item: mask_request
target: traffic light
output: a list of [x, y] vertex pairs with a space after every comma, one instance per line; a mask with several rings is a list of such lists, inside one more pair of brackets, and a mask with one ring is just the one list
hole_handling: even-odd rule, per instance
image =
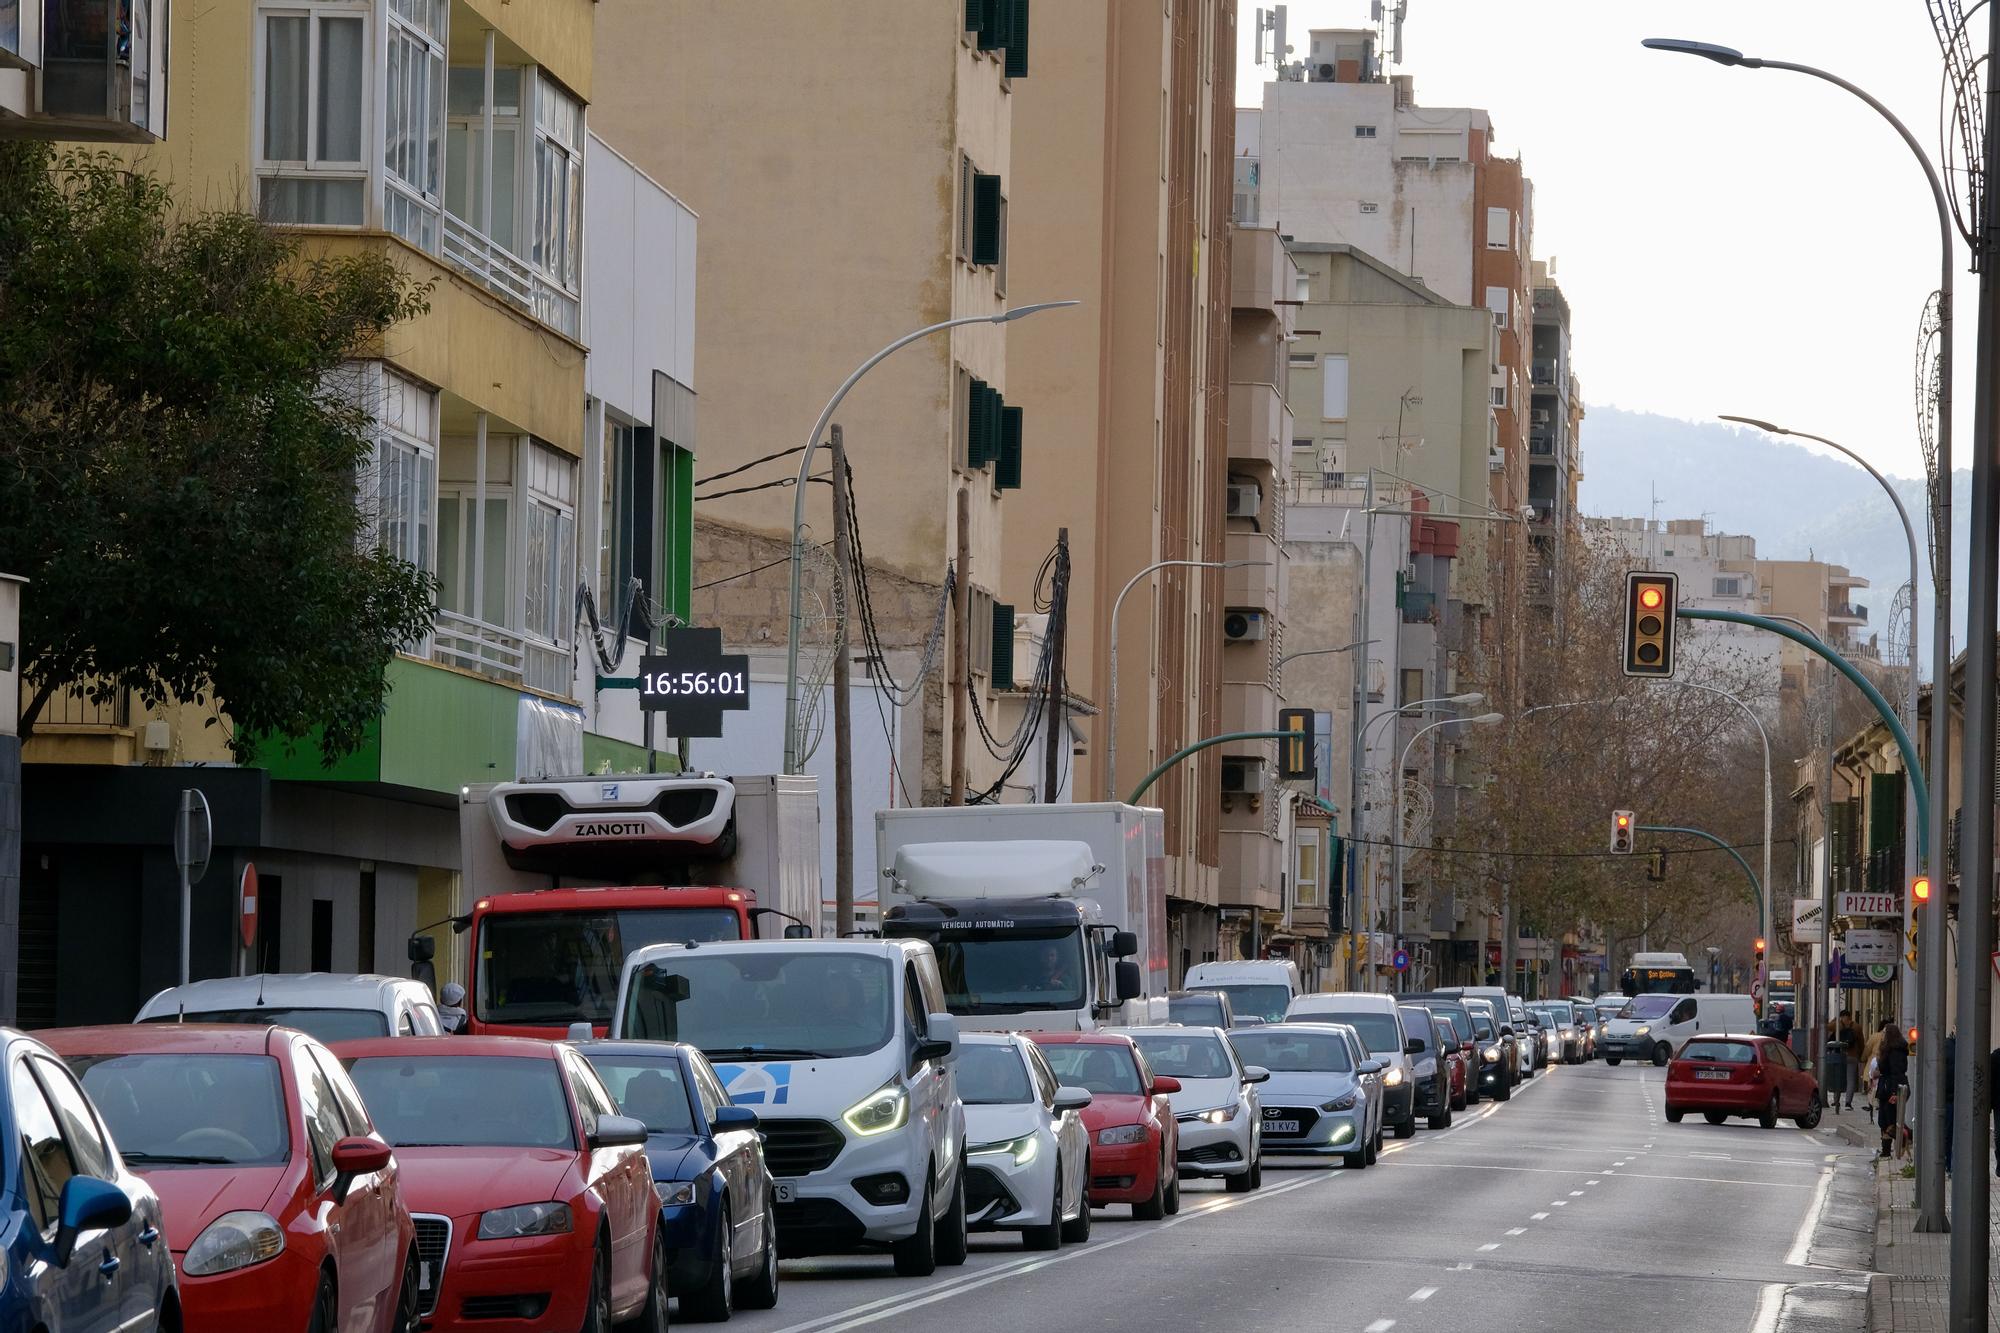
[[1915, 907], [1921, 907], [1929, 902], [1931, 897], [1931, 882], [1928, 876], [1918, 876], [1913, 880], [1911, 890], [1912, 902]]
[[1314, 713], [1311, 709], [1290, 708], [1279, 710], [1278, 729], [1289, 734], [1279, 743], [1280, 777], [1281, 781], [1305, 781], [1315, 777], [1314, 754]]
[[1663, 678], [1674, 675], [1674, 628], [1677, 597], [1677, 576], [1671, 573], [1649, 572], [1630, 572], [1628, 581], [1623, 633], [1623, 673], [1628, 676]]
[[1628, 810], [1613, 810], [1612, 815], [1612, 825], [1610, 845], [1611, 853], [1619, 855], [1630, 855], [1633, 850], [1634, 814]]
[[1762, 937], [1755, 937], [1754, 946], [1755, 961], [1761, 965], [1766, 952], [1766, 940]]
[[1906, 931], [1906, 937], [1908, 945], [1905, 956], [1908, 966], [1914, 970], [1918, 965], [1918, 925], [1913, 921]]
[[1647, 879], [1652, 882], [1662, 882], [1666, 880], [1667, 850], [1662, 846], [1655, 846], [1650, 850]]

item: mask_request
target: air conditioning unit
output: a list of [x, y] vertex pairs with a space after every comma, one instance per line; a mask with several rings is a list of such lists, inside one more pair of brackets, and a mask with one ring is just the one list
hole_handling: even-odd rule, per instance
[[144, 726], [142, 734], [142, 748], [149, 753], [166, 753], [172, 749], [172, 736], [170, 724], [162, 720], [149, 720]]
[[1551, 423], [1551, 411], [1547, 409], [1532, 409], [1531, 414], [1531, 420], [1534, 425], [1547, 425]]
[[1264, 791], [1265, 775], [1264, 766], [1259, 760], [1248, 758], [1224, 757], [1221, 770], [1221, 791], [1226, 794], [1255, 794]]
[[1336, 68], [1334, 64], [1329, 62], [1320, 62], [1314, 67], [1317, 79], [1322, 82], [1334, 82], [1336, 75]]
[[1229, 610], [1224, 613], [1223, 628], [1226, 643], [1239, 643], [1264, 640], [1267, 634], [1267, 622], [1263, 612], [1255, 610]]
[[1242, 484], [1230, 484], [1227, 489], [1226, 517], [1254, 519], [1260, 517], [1262, 500], [1260, 485], [1252, 483]]

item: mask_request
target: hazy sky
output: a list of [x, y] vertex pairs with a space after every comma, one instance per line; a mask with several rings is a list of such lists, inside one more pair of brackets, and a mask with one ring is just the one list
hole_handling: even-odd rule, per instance
[[[1936, 285], [1939, 262], [1936, 213], [1919, 168], [1893, 130], [1853, 96], [1815, 79], [1783, 71], [1749, 71], [1639, 48], [1642, 36], [1683, 36], [1828, 69], [1866, 88], [1897, 113], [1936, 159], [1941, 61], [1923, 3], [1899, 0], [1409, 0], [1404, 63], [1421, 105], [1482, 107], [1491, 113], [1501, 154], [1520, 153], [1534, 184], [1535, 256], [1552, 260], [1572, 306], [1575, 362], [1588, 401], [1694, 419], [1735, 412], [1840, 439], [1897, 475], [1921, 475], [1912, 404], [1915, 336], [1922, 303]], [[1291, 0], [1288, 41], [1303, 60], [1312, 27], [1366, 27], [1369, 0]], [[1251, 64], [1256, 0], [1242, 0], [1237, 104], [1258, 106], [1272, 69]], [[1973, 283], [1959, 246], [1959, 367], [1973, 364]], [[1970, 374], [1959, 375], [1959, 439], [1969, 437]]]

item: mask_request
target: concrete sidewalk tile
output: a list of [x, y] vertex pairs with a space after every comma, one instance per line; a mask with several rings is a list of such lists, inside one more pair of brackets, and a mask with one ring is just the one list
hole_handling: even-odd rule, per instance
[[[1873, 1330], [1893, 1330], [1897, 1333], [1944, 1333], [1949, 1309], [1949, 1235], [1914, 1232], [1914, 1179], [1902, 1175], [1903, 1161], [1875, 1162], [1877, 1213], [1874, 1277], [1870, 1284], [1870, 1323]], [[1988, 1328], [2000, 1331], [2000, 1261], [2000, 1243], [1989, 1250]], [[1993, 1217], [1995, 1239], [2000, 1241], [2000, 1212]]]

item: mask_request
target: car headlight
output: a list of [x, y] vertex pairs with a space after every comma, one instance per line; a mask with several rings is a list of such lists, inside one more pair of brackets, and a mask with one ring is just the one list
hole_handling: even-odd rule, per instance
[[573, 1229], [572, 1212], [566, 1203], [550, 1201], [524, 1204], [486, 1211], [481, 1215], [476, 1237], [481, 1240], [498, 1240], [564, 1234]]
[[1225, 1106], [1187, 1113], [1176, 1118], [1182, 1121], [1198, 1121], [1210, 1124], [1222, 1124], [1236, 1119], [1240, 1110], [1240, 1105], [1233, 1103]]
[[217, 1218], [206, 1227], [189, 1248], [182, 1264], [182, 1272], [188, 1276], [209, 1276], [246, 1268], [273, 1259], [285, 1249], [284, 1234], [275, 1219], [262, 1211], [232, 1211]]
[[1648, 1035], [1650, 1030], [1649, 1025], [1642, 1025], [1635, 1028], [1633, 1035], [1642, 1037]]
[[1486, 1048], [1483, 1054], [1483, 1058], [1488, 1061], [1497, 1062], [1501, 1057], [1501, 1050], [1497, 1045]]
[[1404, 1074], [1401, 1068], [1391, 1068], [1386, 1074], [1383, 1081], [1386, 1086], [1393, 1087], [1401, 1085], [1404, 1081]]
[[1353, 1110], [1357, 1103], [1357, 1095], [1351, 1092], [1338, 1098], [1322, 1103], [1321, 1110], [1327, 1112], [1337, 1112]]
[[1007, 1153], [1016, 1165], [1025, 1165], [1034, 1160], [1039, 1150], [1039, 1137], [1033, 1133], [1011, 1140], [971, 1146], [969, 1153], [973, 1155]]
[[1560, 1037], [1565, 1040], [1572, 1038], [1575, 1034], [1572, 1029], [1565, 1027], [1560, 1030]]
[[1141, 1123], [1104, 1128], [1097, 1133], [1097, 1140], [1100, 1145], [1109, 1146], [1129, 1145], [1143, 1142], [1146, 1138], [1146, 1127]]
[[844, 1112], [842, 1118], [846, 1125], [858, 1135], [871, 1136], [892, 1131], [906, 1124], [909, 1112], [909, 1096], [899, 1082], [893, 1081]]
[[693, 1181], [682, 1182], [656, 1181], [655, 1186], [660, 1203], [664, 1206], [679, 1206], [693, 1203], [695, 1196], [695, 1185]]

